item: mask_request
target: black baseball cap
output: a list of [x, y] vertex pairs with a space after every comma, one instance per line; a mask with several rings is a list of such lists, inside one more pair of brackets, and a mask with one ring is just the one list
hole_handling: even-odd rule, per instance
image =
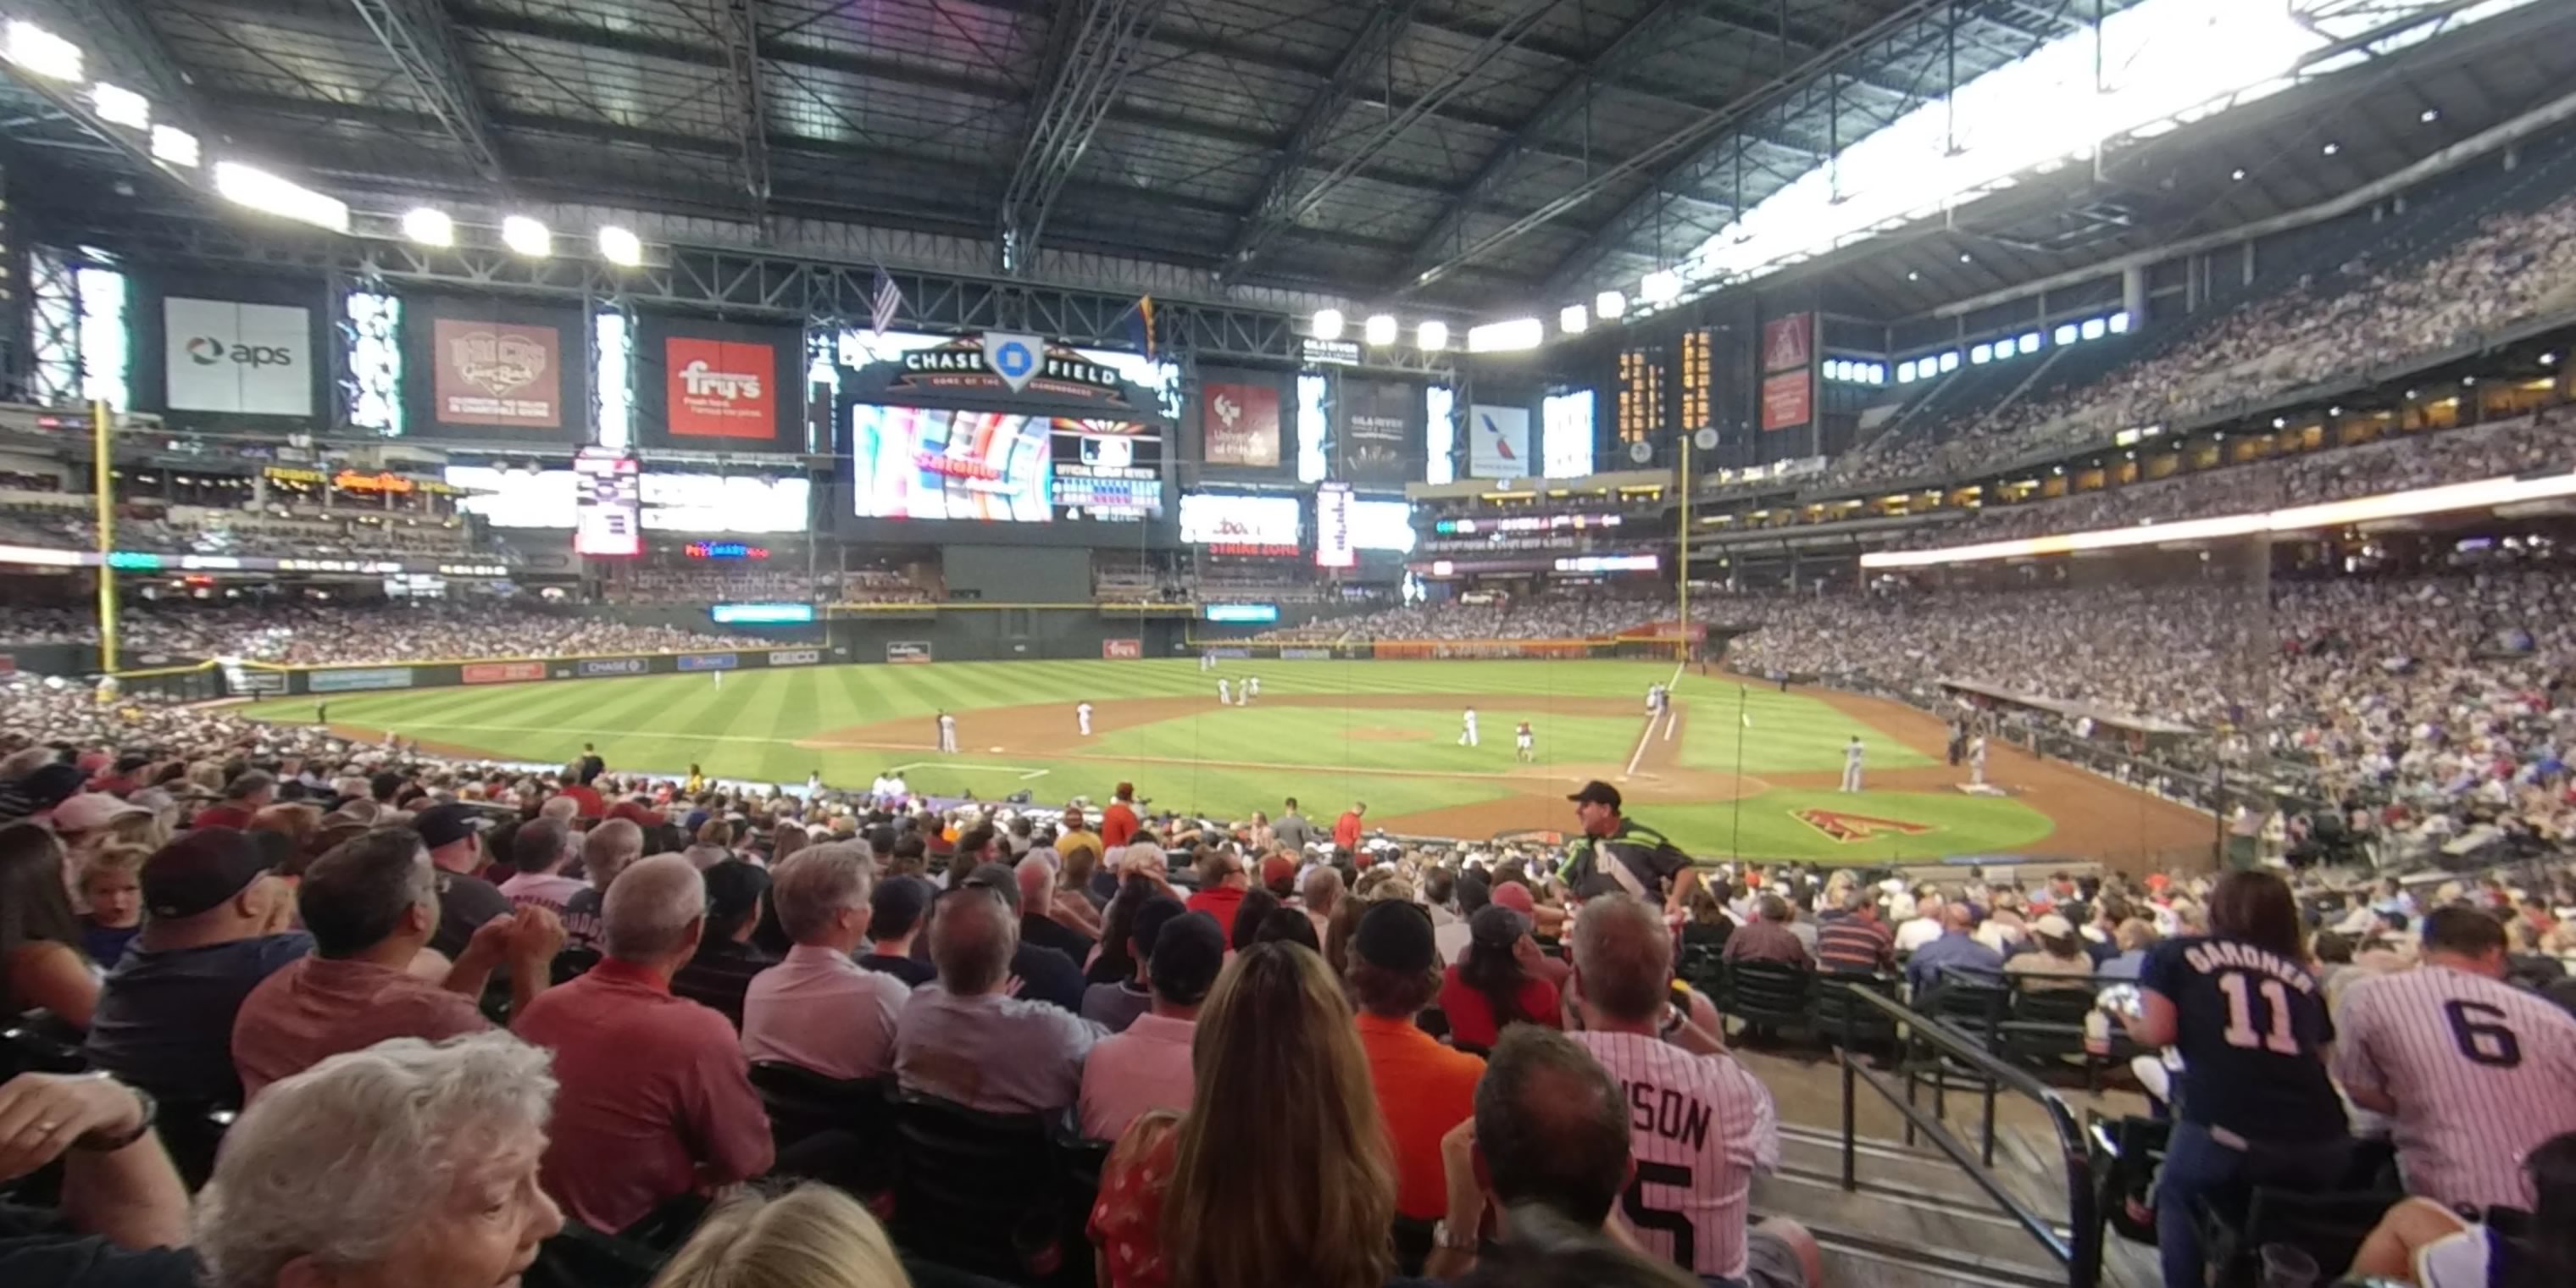
[[189, 918], [216, 908], [236, 896], [275, 866], [266, 849], [247, 832], [225, 826], [191, 830], [155, 851], [143, 864], [139, 878], [141, 901], [153, 917]]
[[432, 806], [414, 815], [412, 827], [420, 833], [426, 847], [435, 850], [484, 831], [489, 826], [489, 817], [472, 808], [461, 804], [450, 803]]
[[1586, 783], [1581, 789], [1567, 797], [1568, 801], [1599, 804], [1615, 810], [1622, 808], [1623, 799], [1620, 792], [1608, 783], [1598, 780], [1594, 780]]
[[1192, 1005], [1206, 998], [1224, 964], [1227, 934], [1211, 915], [1203, 911], [1185, 913], [1164, 923], [1156, 934], [1147, 972], [1153, 991], [1165, 1001], [1178, 1005]]
[[1384, 969], [1403, 972], [1428, 970], [1439, 961], [1434, 931], [1427, 910], [1407, 900], [1383, 898], [1370, 904], [1359, 920], [1351, 946], [1362, 962]]

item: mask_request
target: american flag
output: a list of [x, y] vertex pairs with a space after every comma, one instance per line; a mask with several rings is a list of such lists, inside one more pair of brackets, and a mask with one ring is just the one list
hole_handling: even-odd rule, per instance
[[900, 290], [891, 275], [880, 265], [876, 270], [871, 297], [870, 312], [873, 332], [881, 336], [894, 319], [903, 302]]

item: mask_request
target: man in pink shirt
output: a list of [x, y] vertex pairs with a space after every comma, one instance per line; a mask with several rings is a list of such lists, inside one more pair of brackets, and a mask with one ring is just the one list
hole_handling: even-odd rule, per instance
[[776, 868], [769, 894], [782, 926], [794, 942], [783, 961], [757, 974], [745, 994], [741, 1040], [746, 1057], [755, 1062], [784, 1062], [837, 1080], [875, 1077], [891, 1069], [897, 1018], [912, 989], [896, 976], [864, 967], [851, 956], [871, 932], [873, 880], [861, 843], [850, 841], [810, 846], [791, 855]]
[[1166, 921], [1157, 932], [1148, 967], [1151, 1008], [1122, 1031], [1096, 1043], [1084, 1063], [1078, 1104], [1084, 1138], [1105, 1141], [1117, 1140], [1135, 1118], [1155, 1109], [1187, 1110], [1194, 1095], [1192, 1048], [1196, 1015], [1223, 966], [1227, 950], [1225, 932], [1207, 912], [1191, 912]]
[[524, 823], [512, 838], [510, 848], [515, 874], [500, 884], [499, 892], [519, 907], [541, 907], [561, 917], [574, 896], [589, 888], [585, 881], [562, 874], [579, 848], [577, 835], [562, 821], [547, 816]]
[[314, 952], [269, 975], [245, 998], [234, 1019], [230, 1048], [246, 1097], [335, 1055], [401, 1036], [436, 1041], [489, 1029], [476, 1004], [495, 967], [507, 963], [519, 990], [517, 1006], [529, 1004], [547, 983], [549, 962], [562, 943], [561, 925], [548, 913], [532, 909], [484, 923], [440, 982], [413, 973], [413, 965], [435, 931], [440, 915], [433, 870], [419, 834], [407, 826], [378, 827], [331, 850], [311, 864], [297, 892], [299, 912], [314, 940]]
[[633, 863], [613, 881], [603, 902], [603, 960], [576, 981], [550, 990], [517, 1018], [517, 1035], [552, 1051], [559, 1088], [541, 1175], [544, 1187], [573, 1217], [599, 1231], [624, 1231], [673, 1197], [734, 1184], [767, 1171], [774, 1161], [771, 1131], [732, 1025], [720, 1012], [670, 994], [670, 977], [691, 959], [705, 930], [705, 881], [686, 857], [665, 854]]

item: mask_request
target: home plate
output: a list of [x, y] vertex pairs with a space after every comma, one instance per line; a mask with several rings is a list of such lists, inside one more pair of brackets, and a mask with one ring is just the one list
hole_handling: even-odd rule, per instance
[[1006, 748], [997, 745], [988, 748], [988, 753], [999, 754], [1005, 752]]
[[1957, 790], [1964, 794], [1991, 797], [2007, 797], [2010, 793], [2004, 788], [1998, 785], [1969, 783], [1957, 785]]

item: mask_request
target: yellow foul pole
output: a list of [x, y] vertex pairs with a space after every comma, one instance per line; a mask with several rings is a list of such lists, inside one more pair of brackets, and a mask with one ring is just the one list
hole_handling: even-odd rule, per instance
[[102, 561], [96, 572], [100, 670], [111, 675], [118, 669], [118, 630], [117, 599], [113, 571], [106, 565], [106, 557], [114, 547], [113, 461], [111, 439], [111, 412], [105, 400], [92, 400], [94, 468], [93, 477], [96, 511], [97, 549]]
[[1682, 637], [1679, 660], [1688, 660], [1692, 648], [1689, 586], [1691, 514], [1691, 479], [1690, 474], [1692, 443], [1691, 431], [1686, 430], [1681, 434], [1680, 467], [1680, 521], [1678, 567], [1679, 612]]

